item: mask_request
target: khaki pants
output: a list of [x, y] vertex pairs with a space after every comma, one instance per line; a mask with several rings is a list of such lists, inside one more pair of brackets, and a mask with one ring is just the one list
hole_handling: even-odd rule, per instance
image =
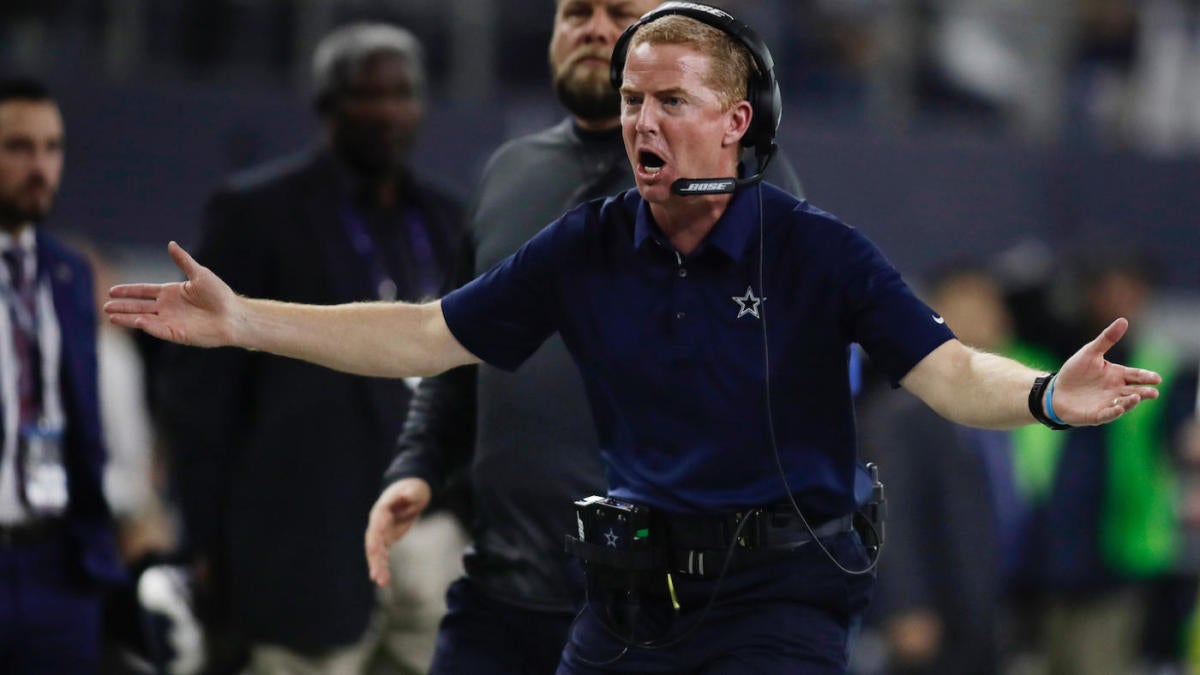
[[413, 675], [427, 672], [432, 661], [438, 625], [446, 611], [445, 592], [450, 583], [463, 574], [461, 558], [468, 541], [467, 534], [452, 515], [434, 512], [418, 521], [406, 536], [391, 549], [389, 559], [391, 583], [379, 592], [377, 609], [363, 638], [357, 643], [313, 656], [272, 645], [256, 645], [251, 650], [249, 672], [255, 675], [361, 675], [365, 673], [385, 675]]
[[1043, 640], [1049, 675], [1127, 675], [1136, 671], [1145, 617], [1145, 598], [1141, 588], [1131, 588], [1084, 602], [1052, 602], [1046, 610]]

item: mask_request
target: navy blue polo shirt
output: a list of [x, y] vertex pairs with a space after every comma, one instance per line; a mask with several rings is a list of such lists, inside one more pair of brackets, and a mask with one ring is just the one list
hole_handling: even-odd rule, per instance
[[[704, 241], [687, 257], [676, 252], [635, 190], [579, 205], [543, 230], [507, 260], [443, 299], [442, 309], [449, 328], [462, 345], [482, 360], [504, 369], [516, 369], [554, 331], [560, 332], [582, 373], [596, 423], [612, 496], [682, 513], [723, 513], [782, 500], [787, 494], [772, 449], [767, 410], [770, 403], [780, 457], [790, 486], [804, 509], [818, 515], [839, 515], [853, 510], [853, 477], [856, 447], [848, 365], [848, 345], [858, 341], [894, 383], [953, 333], [915, 296], [874, 245], [852, 227], [770, 185], [740, 190]], [[760, 247], [760, 198], [764, 246]]]

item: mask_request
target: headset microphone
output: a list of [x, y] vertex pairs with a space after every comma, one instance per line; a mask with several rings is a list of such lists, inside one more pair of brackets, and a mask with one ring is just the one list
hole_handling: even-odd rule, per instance
[[756, 172], [751, 176], [744, 178], [727, 177], [723, 178], [681, 178], [674, 181], [671, 185], [672, 193], [683, 196], [698, 196], [733, 193], [743, 187], [751, 186], [761, 181], [766, 169], [777, 150], [777, 145], [772, 141], [765, 153], [755, 152], [758, 159]]

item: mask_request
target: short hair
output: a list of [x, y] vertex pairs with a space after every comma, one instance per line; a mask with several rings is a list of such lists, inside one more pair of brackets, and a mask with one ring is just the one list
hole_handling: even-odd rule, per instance
[[425, 78], [423, 49], [415, 35], [406, 29], [383, 23], [362, 22], [345, 25], [327, 34], [319, 43], [314, 52], [312, 67], [314, 90], [314, 101], [319, 111], [326, 111], [335, 98], [346, 90], [351, 79], [366, 61], [380, 54], [397, 55], [406, 66], [417, 97], [423, 97]]
[[725, 111], [740, 101], [747, 99], [747, 88], [751, 73], [758, 73], [753, 58], [746, 48], [732, 36], [721, 30], [685, 16], [677, 15], [668, 15], [644, 25], [632, 36], [628, 51], [643, 43], [654, 44], [679, 44], [692, 45], [711, 58], [710, 68], [704, 83], [716, 92]]
[[47, 86], [40, 81], [29, 78], [0, 78], [0, 104], [15, 100], [45, 102], [55, 102], [55, 98]]

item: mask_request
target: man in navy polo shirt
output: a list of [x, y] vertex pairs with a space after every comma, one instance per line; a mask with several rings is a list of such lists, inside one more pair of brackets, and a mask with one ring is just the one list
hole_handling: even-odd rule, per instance
[[[242, 298], [173, 242], [168, 249], [188, 281], [115, 287], [106, 310], [113, 322], [186, 344], [255, 348], [355, 373], [394, 377], [431, 374], [476, 361], [514, 369], [552, 333], [560, 333], [581, 369], [597, 425], [612, 497], [651, 508], [669, 523], [735, 521], [730, 547], [753, 532], [773, 545], [725, 556], [695, 556], [697, 544], [672, 541], [660, 585], [609, 604], [616, 596], [594, 596], [573, 629], [559, 672], [843, 672], [848, 633], [866, 604], [872, 582], [868, 557], [847, 516], [854, 512], [855, 442], [846, 354], [850, 342], [859, 342], [890, 377], [949, 420], [1000, 429], [1031, 423], [1090, 425], [1109, 422], [1156, 393], [1157, 374], [1108, 363], [1103, 355], [1128, 329], [1121, 318], [1066, 362], [1055, 378], [1000, 357], [965, 348], [858, 231], [769, 185], [703, 176], [735, 176], [744, 136], [770, 143], [778, 115], [762, 99], [768, 63], [744, 26], [718, 10], [690, 3], [667, 3], [632, 26], [613, 54], [622, 96], [622, 127], [638, 189], [572, 209], [494, 269], [439, 301], [424, 304], [372, 303], [318, 307]], [[386, 566], [386, 542], [402, 534], [393, 520], [369, 524], [366, 545], [373, 577]], [[757, 509], [768, 525], [748, 527], [744, 515]]]

